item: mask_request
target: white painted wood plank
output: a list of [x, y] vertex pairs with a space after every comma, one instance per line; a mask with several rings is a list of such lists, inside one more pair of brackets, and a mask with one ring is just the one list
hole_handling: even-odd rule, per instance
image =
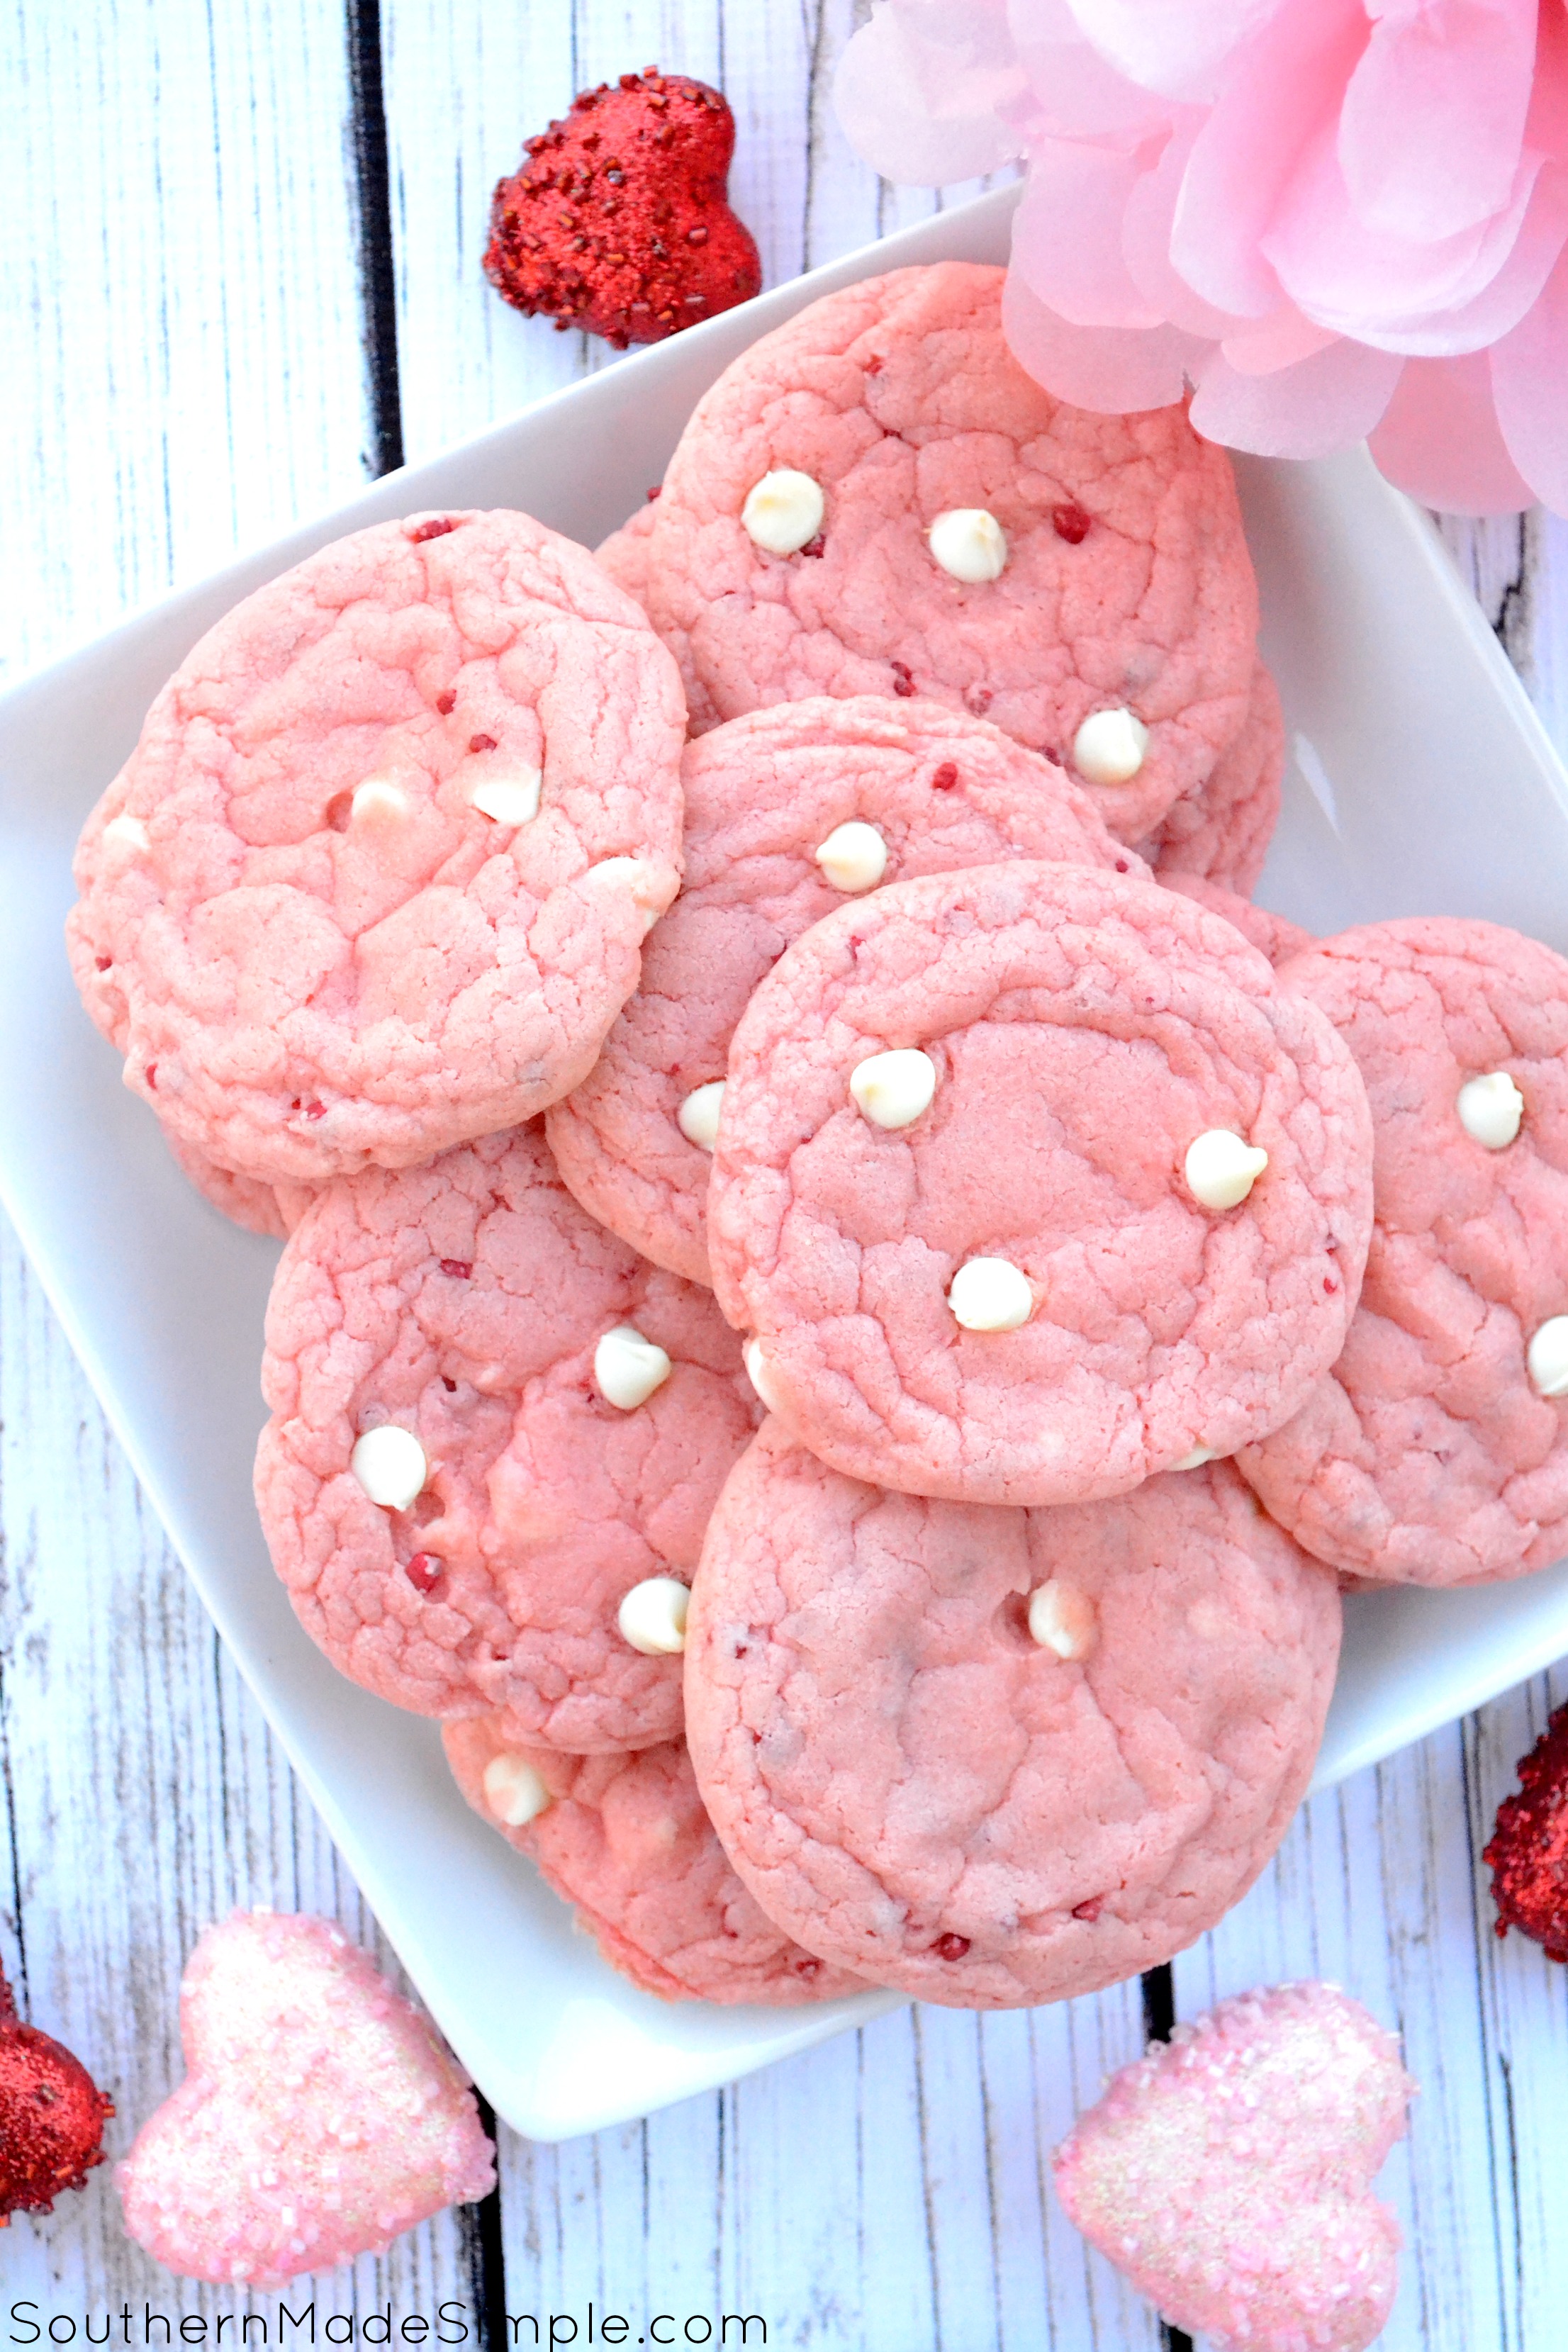
[[5, 362], [13, 402], [26, 388], [25, 426], [0, 437], [0, 494], [14, 556], [0, 588], [0, 665], [22, 670], [154, 595], [359, 487], [363, 432], [353, 209], [344, 161], [345, 53], [342, 12], [300, 0], [210, 9], [196, 0], [79, 0], [61, 9], [7, 0], [7, 131], [0, 145], [0, 200], [10, 229], [0, 249], [0, 310], [9, 323]]

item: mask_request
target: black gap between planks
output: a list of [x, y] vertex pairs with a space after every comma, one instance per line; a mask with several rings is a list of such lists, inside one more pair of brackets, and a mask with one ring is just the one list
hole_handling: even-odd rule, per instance
[[387, 131], [384, 99], [380, 0], [344, 0], [350, 95], [350, 136], [359, 244], [361, 334], [365, 361], [370, 446], [364, 462], [373, 478], [395, 470], [404, 463], [398, 368], [395, 286]]
[[[379, 0], [344, 0], [350, 94], [350, 142], [353, 163], [358, 234], [362, 345], [364, 352], [371, 445], [366, 457], [367, 470], [375, 478], [397, 469], [404, 462], [397, 349], [395, 273], [388, 142], [384, 95]], [[503, 2230], [499, 2184], [489, 2196], [466, 2210], [463, 2219], [472, 2300], [485, 2352], [508, 2352]], [[480, 2123], [494, 2143], [497, 2119], [488, 2102], [476, 2093]]]
[[[1145, 1973], [1141, 1979], [1144, 2030], [1148, 2041], [1164, 2042], [1170, 2040], [1175, 2021], [1173, 1982], [1171, 1968], [1167, 1964]], [[1160, 2327], [1163, 2352], [1194, 2352], [1193, 2339], [1184, 2332], [1161, 2319]]]

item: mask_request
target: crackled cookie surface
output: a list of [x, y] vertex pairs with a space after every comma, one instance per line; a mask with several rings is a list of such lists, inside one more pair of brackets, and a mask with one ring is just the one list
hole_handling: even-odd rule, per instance
[[1278, 690], [1268, 669], [1260, 660], [1255, 666], [1246, 719], [1239, 734], [1220, 756], [1206, 782], [1173, 805], [1141, 848], [1161, 879], [1175, 883], [1179, 875], [1206, 878], [1245, 896], [1257, 885], [1279, 814], [1285, 756], [1284, 719]]
[[680, 1728], [679, 1611], [714, 1496], [760, 1416], [735, 1341], [707, 1292], [650, 1266], [586, 1217], [558, 1181], [538, 1125], [456, 1150], [418, 1171], [372, 1171], [330, 1187], [306, 1215], [284, 1253], [269, 1307], [262, 1384], [272, 1414], [258, 1452], [257, 1498], [274, 1561], [303, 1624], [337, 1666], [371, 1690], [416, 1712], [456, 1716], [506, 1706], [521, 1738], [583, 1751], [648, 1746]]
[[594, 550], [595, 559], [617, 584], [642, 605], [646, 599], [648, 542], [654, 521], [655, 500], [650, 500]]
[[1227, 920], [1276, 967], [1316, 945], [1314, 936], [1292, 921], [1238, 896], [1237, 892], [1205, 877], [1179, 870], [1161, 872], [1156, 878], [1161, 884]]
[[1267, 1519], [1226, 1463], [1153, 1479], [1119, 1501], [1054, 1510], [1004, 1511], [880, 1492], [826, 1469], [771, 1419], [731, 1475], [713, 1516], [693, 1592], [686, 1661], [688, 1738], [700, 1790], [736, 1867], [773, 1918], [821, 1954], [922, 1999], [974, 2008], [1035, 2003], [1096, 1989], [1171, 1958], [1237, 1901], [1277, 1844], [1310, 1774], [1338, 1658], [1341, 1608], [1335, 1583]]
[[1363, 927], [1338, 935], [1281, 968], [1280, 984], [1309, 998], [1331, 1019], [1357, 1057], [1373, 1118], [1375, 1221], [1363, 1291], [1342, 1356], [1298, 1415], [1241, 1459], [1268, 1510], [1324, 1560], [1362, 1577], [1447, 1585], [1505, 1577], [1551, 1563], [1568, 1547], [1568, 963], [1546, 947], [1497, 925], [1455, 918], [1426, 918]]
[[1109, 835], [1086, 791], [989, 724], [922, 699], [816, 697], [750, 713], [691, 741], [683, 759], [685, 877], [679, 899], [647, 940], [640, 987], [614, 1024], [595, 1070], [549, 1117], [549, 1139], [566, 1182], [589, 1210], [649, 1256], [694, 1280], [709, 1281], [705, 1204], [731, 1038], [753, 989], [787, 945], [823, 916], [882, 883], [1020, 856], [1143, 871], [1142, 862]]
[[1118, 1494], [1201, 1450], [1224, 1454], [1287, 1420], [1340, 1350], [1359, 1284], [1371, 1222], [1371, 1144], [1365, 1093], [1349, 1052], [1316, 1006], [1277, 987], [1268, 963], [1237, 931], [1176, 893], [1115, 872], [1022, 862], [893, 885], [826, 918], [789, 949], [757, 989], [733, 1040], [709, 1206], [710, 1249], [720, 1305], [755, 1341], [747, 1357], [763, 1401], [827, 1462], [876, 1484], [963, 1500], [1042, 1505]]
[[683, 1741], [668, 1742], [628, 1755], [571, 1756], [529, 1747], [513, 1738], [504, 1713], [446, 1724], [442, 1737], [453, 1774], [468, 1803], [535, 1863], [554, 1890], [579, 1909], [608, 1961], [646, 1990], [667, 1999], [792, 2005], [863, 1991], [864, 1980], [817, 1958], [774, 1926], [734, 1872], [704, 1809]]
[[679, 884], [679, 754], [686, 722], [676, 670], [639, 610], [582, 550], [522, 514], [500, 511], [428, 516], [379, 525], [335, 543], [246, 600], [208, 633], [156, 699], [133, 755], [87, 823], [76, 859], [80, 898], [67, 926], [74, 971], [89, 1013], [125, 1057], [125, 1076], [173, 1133], [218, 1165], [262, 1181], [317, 1181], [371, 1164], [405, 1165], [534, 1113], [578, 1080], [637, 979], [641, 940]]
[[1111, 829], [1130, 842], [1148, 834], [1179, 795], [1196, 790], [1243, 723], [1251, 686], [1258, 602], [1227, 457], [1195, 436], [1179, 406], [1123, 418], [1089, 414], [1053, 400], [1014, 361], [1001, 331], [1001, 268], [952, 262], [893, 272], [829, 294], [742, 353], [698, 404], [669, 466], [646, 542], [647, 610], [683, 667], [695, 729], [810, 693], [924, 695], [985, 717], [1089, 782]]

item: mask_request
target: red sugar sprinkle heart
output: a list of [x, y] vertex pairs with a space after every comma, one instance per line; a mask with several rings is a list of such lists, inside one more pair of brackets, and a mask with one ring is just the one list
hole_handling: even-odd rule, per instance
[[1505, 1937], [1511, 1925], [1542, 1945], [1550, 1959], [1568, 1963], [1568, 1706], [1555, 1710], [1533, 1749], [1518, 1765], [1521, 1790], [1502, 1800], [1497, 1813], [1493, 1835], [1481, 1857], [1492, 1869], [1497, 1935]]
[[702, 82], [650, 69], [579, 94], [564, 118], [527, 142], [520, 171], [496, 186], [484, 268], [495, 289], [516, 309], [605, 337], [616, 347], [657, 341], [752, 297], [761, 287], [761, 265], [754, 241], [727, 202], [727, 175], [734, 142], [733, 116], [721, 93]]
[[0, 2228], [17, 2210], [50, 2211], [56, 2195], [84, 2186], [87, 2171], [103, 2161], [102, 2126], [116, 2111], [72, 2053], [43, 2032], [19, 2021], [9, 1987], [0, 1974]]

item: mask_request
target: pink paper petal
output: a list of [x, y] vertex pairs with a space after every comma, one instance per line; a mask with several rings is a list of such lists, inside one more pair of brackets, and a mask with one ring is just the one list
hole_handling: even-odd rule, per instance
[[1161, 129], [1170, 118], [1170, 103], [1130, 82], [1093, 49], [1079, 31], [1065, 0], [1014, 0], [1011, 18], [1017, 59], [1030, 88], [1015, 118], [1028, 126], [1031, 145], [1036, 138], [1053, 135], [1080, 140], [1110, 139], [1135, 142]]
[[1222, 340], [1222, 350], [1230, 365], [1243, 374], [1268, 374], [1311, 356], [1339, 340], [1331, 330], [1321, 328], [1287, 303], [1265, 320], [1233, 325]]
[[1121, 247], [1130, 275], [1157, 316], [1190, 333], [1210, 338], [1223, 336], [1236, 322], [1194, 294], [1175, 271], [1169, 257], [1173, 223], [1186, 165], [1202, 118], [1196, 110], [1178, 110], [1172, 132], [1157, 163], [1135, 180], [1128, 194], [1121, 228]]
[[1026, 191], [1014, 219], [1013, 267], [1047, 307], [1075, 325], [1140, 329], [1160, 325], [1163, 314], [1141, 292], [1127, 268], [1121, 251], [1121, 225], [1129, 196], [1142, 169], [1137, 155], [1051, 140], [1033, 152]]
[[1195, 430], [1228, 446], [1275, 457], [1309, 458], [1330, 455], [1363, 438], [1386, 408], [1403, 363], [1397, 357], [1342, 340], [1292, 364], [1267, 374], [1242, 373], [1217, 351], [1198, 373], [1190, 415]]
[[904, 9], [897, 0], [880, 0], [869, 21], [852, 37], [840, 60], [834, 85], [834, 102], [851, 143], [883, 176], [901, 184], [940, 185], [986, 173], [1021, 152], [1020, 133], [995, 110], [1025, 89], [1023, 72], [1006, 57], [1005, 13], [975, 0], [965, 10], [946, 9], [939, 17], [955, 36], [963, 30], [962, 17], [973, 19], [968, 40], [942, 41], [930, 37], [919, 20], [940, 16], [934, 9]]
[[1177, 207], [1173, 236], [1173, 263], [1186, 282], [1215, 307], [1237, 318], [1268, 316], [1280, 302], [1279, 281], [1260, 247], [1303, 153], [1315, 136], [1332, 130], [1342, 89], [1365, 40], [1365, 19], [1358, 0], [1289, 0], [1279, 15], [1237, 55], [1220, 97], [1194, 142]]
[[[1479, 226], [1421, 244], [1374, 232], [1357, 220], [1340, 165], [1334, 128], [1325, 122], [1315, 137], [1260, 244], [1286, 291], [1305, 313], [1344, 334], [1368, 340], [1416, 333], [1424, 350], [1453, 348], [1432, 314], [1459, 311], [1492, 285], [1517, 246], [1542, 159], [1538, 152], [1522, 157], [1509, 206]], [[1532, 296], [1524, 289], [1521, 309]]]
[[1475, 226], [1510, 205], [1531, 98], [1537, 14], [1536, 0], [1371, 0], [1372, 38], [1346, 89], [1339, 132], [1339, 159], [1354, 212], [1372, 232], [1414, 244], [1426, 244]]
[[1568, 255], [1565, 251], [1531, 313], [1490, 352], [1491, 384], [1498, 423], [1510, 460], [1536, 497], [1554, 512], [1568, 516]]
[[1173, 97], [1198, 99], [1210, 95], [1215, 76], [1237, 44], [1273, 12], [1278, 0], [1069, 0], [1083, 34], [1123, 75], [1144, 87]]
[[1372, 456], [1388, 478], [1423, 504], [1447, 511], [1471, 514], [1519, 511], [1534, 502], [1531, 489], [1514, 464], [1501, 436], [1493, 404], [1489, 356], [1479, 352], [1453, 358], [1408, 360], [1384, 418], [1369, 438]]
[[1210, 347], [1168, 325], [1142, 331], [1074, 326], [1048, 310], [1016, 270], [1009, 270], [1003, 290], [1003, 323], [1008, 343], [1024, 368], [1057, 397], [1097, 413], [1129, 413], [1171, 405], [1184, 397], [1187, 373]]

